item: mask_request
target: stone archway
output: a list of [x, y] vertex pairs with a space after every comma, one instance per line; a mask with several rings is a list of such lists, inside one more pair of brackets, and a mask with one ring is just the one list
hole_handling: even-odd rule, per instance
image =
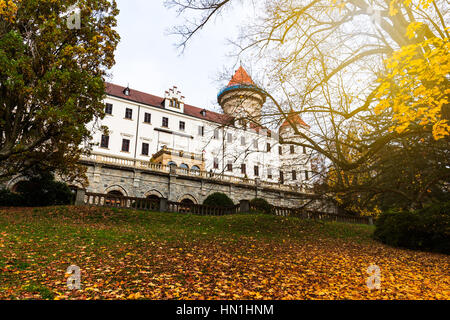
[[153, 211], [159, 211], [160, 209], [160, 199], [163, 198], [163, 194], [156, 190], [149, 190], [145, 195], [146, 199], [152, 200], [151, 201], [149, 204], [149, 209]]
[[110, 192], [116, 191], [121, 193], [123, 197], [124, 196], [128, 196], [128, 194], [126, 190], [122, 187], [118, 185], [114, 185], [105, 189], [105, 194], [110, 194], [110, 193], [114, 195], [118, 195], [118, 193], [112, 193]]
[[193, 196], [189, 194], [186, 194], [182, 196], [178, 199], [178, 202], [182, 203], [193, 204], [198, 204], [198, 203], [197, 199]]

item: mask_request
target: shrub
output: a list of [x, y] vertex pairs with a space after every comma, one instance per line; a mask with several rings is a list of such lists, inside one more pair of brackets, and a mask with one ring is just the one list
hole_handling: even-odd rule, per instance
[[413, 249], [426, 250], [450, 254], [450, 202], [446, 202], [430, 206], [416, 211], [408, 212], [392, 210], [382, 213], [376, 221], [376, 229], [374, 234], [375, 238], [389, 245]]
[[203, 204], [205, 205], [212, 206], [228, 207], [235, 206], [233, 202], [226, 194], [217, 192], [210, 195], [204, 200]]
[[25, 181], [18, 186], [17, 191], [22, 195], [25, 200], [25, 205], [30, 206], [39, 206], [62, 205], [71, 204], [73, 196], [71, 190], [65, 183], [61, 182], [55, 181], [53, 175], [46, 173], [42, 173], [33, 177], [32, 177], [27, 181]]
[[262, 212], [266, 214], [271, 214], [273, 211], [273, 206], [266, 201], [265, 199], [259, 198], [255, 198], [250, 201], [250, 207], [255, 210], [259, 212]]
[[8, 190], [0, 190], [0, 206], [29, 206], [33, 207], [40, 206], [63, 205], [71, 204], [73, 201], [73, 195], [71, 190], [65, 183], [56, 181], [54, 180], [54, 176], [48, 172], [44, 171], [37, 173], [29, 174], [26, 181], [21, 181], [17, 188], [17, 193], [14, 193]]
[[23, 196], [19, 194], [11, 192], [10, 190], [6, 189], [0, 189], [0, 206], [8, 207], [15, 206], [23, 206], [25, 202], [25, 200]]

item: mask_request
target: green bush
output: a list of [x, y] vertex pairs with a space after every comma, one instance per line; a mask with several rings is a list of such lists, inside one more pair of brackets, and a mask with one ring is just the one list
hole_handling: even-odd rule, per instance
[[10, 190], [6, 189], [0, 189], [0, 206], [5, 207], [19, 206], [23, 206], [25, 202], [25, 200], [23, 196], [19, 194], [11, 192]]
[[376, 222], [375, 238], [389, 245], [414, 249], [425, 250], [445, 253], [450, 254], [450, 202], [430, 206], [423, 209], [410, 212], [391, 210], [380, 215]]
[[273, 211], [273, 206], [266, 201], [265, 199], [259, 198], [255, 198], [250, 201], [250, 207], [259, 212], [261, 212], [267, 214], [271, 214]]
[[0, 206], [28, 206], [33, 207], [57, 205], [65, 205], [73, 203], [73, 195], [71, 190], [65, 183], [56, 181], [54, 180], [54, 176], [48, 172], [40, 172], [27, 176], [28, 180], [24, 181], [21, 181], [17, 188], [17, 193], [10, 192], [9, 190], [0, 190]]
[[212, 206], [229, 207], [234, 206], [234, 205], [233, 201], [225, 194], [216, 192], [210, 195], [204, 200], [203, 204], [205, 205]]

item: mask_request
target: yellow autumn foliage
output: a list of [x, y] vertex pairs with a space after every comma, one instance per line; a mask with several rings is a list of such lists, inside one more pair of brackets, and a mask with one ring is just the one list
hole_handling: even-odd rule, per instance
[[[450, 70], [450, 45], [449, 38], [439, 38], [435, 37], [404, 46], [395, 52], [385, 63], [387, 74], [379, 78], [380, 85], [376, 96], [379, 100], [374, 112], [379, 113], [388, 108], [392, 108], [394, 115], [391, 130], [401, 133], [407, 130], [413, 122], [423, 126], [432, 126], [433, 136], [437, 140], [450, 135], [450, 123], [442, 117], [442, 110], [449, 102], [450, 89], [448, 85]], [[414, 21], [407, 28], [406, 35], [409, 39], [420, 40], [417, 34], [423, 23]], [[422, 6], [425, 10], [432, 1], [428, 0], [418, 1], [417, 6]], [[390, 14], [395, 15], [395, 4], [399, 0], [392, 0]], [[404, 1], [405, 5], [413, 5], [411, 1]]]

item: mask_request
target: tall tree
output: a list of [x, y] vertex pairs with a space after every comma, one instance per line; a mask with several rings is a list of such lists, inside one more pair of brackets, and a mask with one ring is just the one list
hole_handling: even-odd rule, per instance
[[100, 0], [0, 0], [0, 177], [5, 178], [23, 172], [38, 163], [42, 166], [55, 170], [69, 178], [78, 177], [84, 172], [78, 161], [80, 154], [86, 150], [82, 143], [89, 140], [90, 134], [85, 125], [96, 117], [103, 117], [104, 77], [107, 71], [114, 63], [114, 52], [119, 40], [119, 35], [114, 29], [118, 12], [115, 1]]
[[[394, 151], [406, 156], [409, 149], [419, 151], [417, 143], [433, 144], [431, 157], [447, 155], [449, 134], [450, 59], [448, 22], [449, 10], [444, 0], [270, 0], [259, 6], [255, 17], [242, 28], [241, 36], [236, 42], [240, 54], [250, 53], [266, 69], [271, 87], [268, 96], [273, 103], [266, 110], [269, 114], [288, 121], [296, 133], [304, 142], [286, 140], [281, 143], [299, 144], [312, 149], [328, 158], [327, 162], [335, 173], [335, 185], [342, 191], [367, 190], [367, 183], [376, 181], [375, 176], [388, 169], [382, 165]], [[213, 16], [224, 12], [227, 7], [237, 4], [237, 0], [185, 1], [186, 0], [167, 1], [188, 18], [188, 22], [174, 31], [181, 36], [180, 45], [185, 46], [193, 35], [208, 24]], [[426, 158], [423, 164], [416, 161], [407, 162], [404, 157], [402, 164], [413, 170], [426, 164], [436, 173], [441, 172], [440, 178], [429, 180], [439, 190], [448, 183], [448, 157], [438, 162]], [[386, 179], [377, 192], [390, 193], [396, 186], [407, 189], [406, 176], [392, 175], [392, 180]], [[295, 122], [289, 121], [289, 115], [294, 113], [308, 119], [312, 129], [308, 132], [299, 131]], [[432, 187], [409, 192], [404, 189], [403, 198], [414, 206], [424, 198], [423, 191]], [[415, 175], [408, 175], [410, 184], [417, 179]], [[369, 166], [373, 170], [370, 174], [365, 171]]]

